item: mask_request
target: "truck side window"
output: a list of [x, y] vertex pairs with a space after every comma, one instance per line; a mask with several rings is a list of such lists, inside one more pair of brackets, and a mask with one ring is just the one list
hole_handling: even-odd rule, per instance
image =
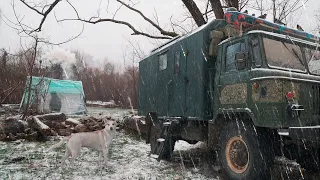
[[180, 53], [178, 50], [176, 53], [175, 51], [174, 62], [174, 75], [179, 75], [180, 65]]
[[159, 71], [164, 70], [167, 68], [167, 53], [163, 54], [162, 53], [159, 57]]
[[253, 60], [255, 64], [256, 67], [260, 67], [262, 64], [261, 54], [259, 44], [259, 39], [257, 38], [253, 38], [251, 42], [253, 55]]
[[244, 42], [239, 42], [228, 46], [227, 48], [226, 57], [226, 62], [225, 71], [227, 72], [232, 71], [236, 71], [236, 67], [235, 58], [236, 53], [243, 52], [245, 51], [245, 46]]

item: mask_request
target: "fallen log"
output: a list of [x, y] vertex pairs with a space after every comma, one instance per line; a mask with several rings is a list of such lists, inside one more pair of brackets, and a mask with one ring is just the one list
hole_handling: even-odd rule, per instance
[[40, 115], [34, 116], [37, 118], [43, 123], [48, 126], [52, 129], [55, 130], [60, 129], [64, 129], [67, 127], [63, 123], [66, 119], [66, 115], [62, 113], [51, 113], [49, 114]]
[[61, 122], [66, 120], [66, 115], [63, 113], [51, 113], [49, 114], [38, 115], [36, 116], [40, 119], [49, 120], [54, 120], [59, 121]]
[[68, 118], [65, 122], [66, 125], [77, 126], [75, 125], [81, 124], [81, 122], [77, 120], [72, 118]]
[[34, 116], [29, 118], [28, 117], [27, 121], [30, 127], [38, 131], [41, 135], [46, 136], [47, 136], [51, 135], [51, 131], [50, 127], [45, 124], [39, 120], [40, 119], [36, 116]]

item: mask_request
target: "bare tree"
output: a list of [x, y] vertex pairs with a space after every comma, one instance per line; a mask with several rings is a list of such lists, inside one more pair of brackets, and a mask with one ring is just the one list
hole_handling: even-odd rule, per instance
[[27, 102], [26, 103], [25, 109], [23, 114], [22, 119], [25, 119], [27, 115], [29, 109], [29, 105], [31, 96], [32, 84], [32, 79], [34, 67], [36, 61], [38, 48], [38, 43], [39, 43], [37, 38], [35, 38], [34, 41], [34, 45], [32, 45], [32, 47], [26, 51], [24, 51], [24, 54], [26, 62], [26, 67], [29, 78]]
[[302, 8], [304, 2], [304, 4], [308, 2], [308, 0], [257, 0], [252, 4], [250, 4], [250, 8], [260, 11], [260, 15], [270, 12], [272, 12], [273, 20], [273, 22], [286, 24], [283, 22], [287, 22], [289, 16], [293, 16], [296, 12]]
[[[160, 26], [156, 19], [152, 21], [152, 18], [148, 17], [141, 11], [134, 6], [139, 2], [132, 0], [116, 0], [120, 5], [112, 17], [100, 17], [100, 13], [97, 15], [85, 18], [86, 17], [81, 17], [73, 3], [67, 0], [65, 1], [55, 0], [51, 3], [47, 3], [40, 7], [36, 6], [30, 2], [26, 2], [25, 0], [20, 0], [24, 5], [41, 16], [41, 20], [38, 26], [33, 28], [33, 30], [29, 30], [30, 33], [34, 32], [38, 32], [42, 30], [43, 25], [47, 18], [54, 10], [58, 4], [62, 3], [66, 3], [74, 10], [76, 17], [70, 18], [68, 17], [56, 20], [59, 22], [68, 21], [80, 21], [86, 23], [94, 24], [106, 22], [110, 22], [119, 24], [125, 26], [129, 28], [133, 31], [132, 35], [140, 35], [156, 39], [169, 39], [178, 35], [175, 31], [166, 30]], [[205, 2], [207, 5], [206, 12], [201, 12], [197, 4], [192, 0], [182, 0], [182, 2], [188, 10], [194, 21], [195, 21], [198, 27], [206, 23], [205, 17], [210, 12], [214, 12], [216, 19], [223, 19], [224, 15], [222, 3], [218, 0], [208, 0]], [[134, 25], [129, 22], [121, 20], [117, 20], [115, 17], [118, 11], [123, 8], [139, 15], [145, 22], [149, 24], [157, 30], [159, 35], [151, 34], [147, 32], [140, 30]], [[246, 5], [249, 0], [222, 0], [226, 7], [233, 6], [240, 10]], [[211, 5], [211, 10], [208, 9], [210, 3]]]

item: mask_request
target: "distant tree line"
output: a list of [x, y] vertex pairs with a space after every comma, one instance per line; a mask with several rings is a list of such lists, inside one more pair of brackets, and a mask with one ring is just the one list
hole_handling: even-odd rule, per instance
[[[72, 64], [68, 71], [72, 71], [69, 80], [75, 80], [82, 81], [85, 94], [87, 100], [94, 100], [107, 101], [114, 100], [116, 104], [122, 107], [130, 107], [130, 100], [133, 107], [137, 108], [137, 97], [138, 67], [134, 66], [128, 66], [122, 71], [115, 71], [115, 63], [107, 62], [103, 68], [94, 68], [85, 63], [92, 59], [84, 53], [79, 51], [73, 51], [76, 55], [76, 63]], [[24, 89], [26, 86], [26, 78], [28, 75], [28, 63], [33, 56], [32, 51], [22, 51], [12, 54], [3, 49], [0, 52], [0, 104], [11, 103], [20, 103], [23, 95]], [[57, 79], [61, 79], [65, 78], [63, 69], [61, 64], [53, 64], [44, 66], [41, 54], [39, 51], [36, 60], [33, 66], [33, 76], [43, 76]]]

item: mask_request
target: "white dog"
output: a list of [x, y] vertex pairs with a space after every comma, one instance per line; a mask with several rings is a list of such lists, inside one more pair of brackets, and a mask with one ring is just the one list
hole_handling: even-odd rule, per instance
[[65, 142], [67, 141], [66, 148], [65, 156], [62, 160], [61, 165], [63, 166], [65, 162], [66, 158], [67, 160], [70, 155], [71, 157], [70, 164], [73, 165], [73, 163], [77, 156], [79, 155], [81, 147], [86, 147], [94, 149], [100, 151], [102, 151], [104, 157], [104, 161], [106, 165], [107, 164], [109, 147], [113, 138], [115, 134], [116, 128], [116, 122], [114, 121], [105, 121], [105, 128], [101, 130], [90, 132], [83, 132], [71, 134], [70, 136], [66, 137], [65, 137], [58, 143], [54, 145], [50, 148], [47, 150], [49, 151], [60, 146]]

